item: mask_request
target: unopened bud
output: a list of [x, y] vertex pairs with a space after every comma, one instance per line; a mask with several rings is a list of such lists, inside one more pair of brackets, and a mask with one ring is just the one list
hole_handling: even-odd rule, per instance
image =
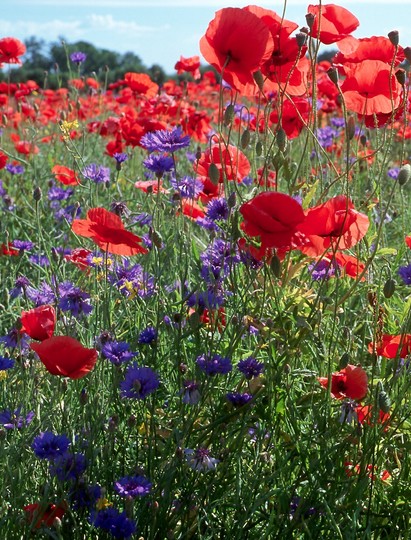
[[214, 163], [210, 163], [208, 173], [211, 181], [214, 185], [218, 185], [220, 178], [220, 172], [216, 164]]
[[391, 298], [395, 291], [396, 283], [392, 278], [390, 278], [386, 280], [386, 281], [383, 288], [383, 293], [385, 298]]
[[410, 178], [411, 176], [411, 166], [410, 164], [406, 164], [401, 167], [397, 178], [398, 182], [401, 186], [405, 185]]
[[307, 13], [305, 17], [307, 24], [310, 30], [312, 30], [313, 25], [315, 20], [315, 15], [311, 13]]
[[391, 43], [396, 47], [399, 45], [399, 33], [397, 30], [393, 30], [388, 33], [388, 37]]
[[284, 151], [286, 147], [287, 141], [287, 136], [285, 131], [283, 128], [279, 128], [276, 135], [276, 141], [280, 151]]
[[233, 191], [229, 196], [227, 200], [228, 207], [230, 208], [234, 208], [236, 204], [236, 193]]
[[224, 118], [223, 121], [225, 126], [229, 126], [231, 124], [235, 114], [235, 109], [233, 104], [231, 103], [230, 103], [225, 110], [224, 114]]
[[264, 82], [264, 78], [260, 70], [257, 71], [253, 73], [253, 77], [260, 91], [263, 91]]
[[411, 47], [406, 47], [403, 49], [404, 55], [407, 61], [411, 64]]
[[41, 200], [42, 196], [42, 191], [40, 187], [38, 186], [36, 186], [33, 191], [33, 199], [37, 202], [39, 202]]
[[195, 157], [197, 161], [201, 159], [202, 151], [200, 146], [198, 146], [196, 152]]
[[395, 75], [398, 82], [401, 86], [404, 86], [406, 81], [406, 74], [404, 70], [400, 69], [396, 71]]
[[364, 147], [367, 143], [367, 139], [366, 134], [365, 136], [364, 134], [360, 136], [360, 142]]
[[240, 145], [242, 149], [246, 149], [248, 146], [250, 142], [251, 137], [250, 132], [247, 128], [242, 134], [240, 142]]
[[355, 135], [355, 120], [353, 116], [349, 116], [347, 123], [347, 129], [346, 127], [347, 136], [348, 140], [352, 140]]
[[300, 50], [306, 43], [307, 41], [307, 34], [302, 32], [300, 32], [295, 35], [295, 36], [297, 44]]
[[336, 85], [338, 85], [339, 80], [338, 73], [337, 69], [333, 67], [327, 70], [327, 73], [331, 81]]

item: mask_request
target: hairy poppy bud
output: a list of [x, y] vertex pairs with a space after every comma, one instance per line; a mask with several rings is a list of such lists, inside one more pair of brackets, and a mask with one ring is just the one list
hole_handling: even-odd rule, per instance
[[403, 51], [406, 59], [411, 65], [411, 47], [405, 47]]
[[397, 30], [393, 30], [388, 33], [388, 37], [391, 43], [396, 47], [399, 45], [399, 33]]
[[306, 43], [307, 41], [307, 33], [300, 32], [295, 35], [295, 36], [297, 44], [300, 50]]
[[348, 140], [352, 140], [355, 135], [355, 120], [353, 116], [349, 116], [346, 129], [347, 135]]
[[401, 167], [397, 178], [398, 182], [401, 186], [405, 185], [410, 178], [411, 176], [411, 166], [410, 164], [406, 164]]
[[406, 81], [406, 75], [404, 70], [400, 69], [396, 71], [395, 75], [398, 82], [401, 86], [404, 86]]
[[263, 90], [264, 82], [264, 78], [260, 70], [259, 70], [255, 72], [254, 71], [253, 77], [258, 87], [262, 92]]
[[396, 282], [391, 278], [385, 282], [383, 289], [383, 293], [385, 298], [389, 298], [395, 293]]
[[287, 140], [287, 136], [285, 131], [283, 128], [279, 128], [276, 135], [276, 141], [278, 146], [281, 151], [284, 151], [286, 147]]
[[214, 185], [218, 185], [220, 177], [220, 172], [216, 164], [214, 163], [210, 163], [208, 173], [211, 181]]
[[235, 109], [233, 104], [231, 102], [226, 108], [224, 113], [224, 117], [223, 121], [225, 126], [229, 126], [231, 123], [234, 117], [235, 113]]
[[33, 191], [33, 199], [37, 202], [39, 202], [41, 200], [42, 196], [42, 191], [40, 187], [38, 186], [36, 186]]
[[338, 85], [339, 80], [338, 73], [337, 69], [332, 67], [327, 70], [327, 73], [331, 81], [336, 85]]
[[341, 357], [339, 361], [339, 369], [345, 369], [349, 363], [350, 359], [350, 356], [348, 352], [344, 352]]
[[242, 149], [246, 149], [248, 146], [250, 142], [251, 136], [250, 137], [250, 132], [247, 128], [242, 134], [240, 142], [240, 145]]
[[312, 29], [315, 19], [315, 15], [311, 13], [307, 13], [305, 17], [307, 24], [310, 30]]

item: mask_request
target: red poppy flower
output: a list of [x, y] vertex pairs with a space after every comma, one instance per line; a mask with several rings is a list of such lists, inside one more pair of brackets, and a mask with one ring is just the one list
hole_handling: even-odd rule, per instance
[[18, 256], [20, 252], [18, 249], [13, 247], [11, 243], [6, 244], [2, 243], [1, 245], [0, 243], [0, 255], [9, 256]]
[[319, 38], [320, 42], [324, 44], [331, 44], [340, 41], [356, 30], [359, 25], [358, 19], [348, 10], [340, 6], [331, 4], [325, 5], [308, 5], [308, 13], [315, 15], [314, 22], [311, 31], [312, 37]]
[[[292, 100], [287, 99], [282, 103], [281, 126], [285, 132], [288, 138], [292, 139], [298, 136], [307, 123], [311, 108], [309, 103], [306, 98], [297, 97]], [[270, 121], [277, 124], [279, 119], [278, 111], [274, 110], [270, 115]]]
[[166, 193], [169, 191], [165, 188], [164, 188], [161, 180], [139, 180], [134, 183], [134, 187], [146, 193], [156, 193], [159, 191], [162, 193]]
[[152, 81], [149, 75], [143, 73], [127, 72], [124, 77], [124, 80], [128, 87], [135, 93], [142, 96], [149, 98], [156, 96], [160, 87]]
[[[360, 400], [366, 396], [368, 389], [368, 380], [366, 372], [364, 371], [362, 367], [348, 364], [345, 368], [331, 375], [331, 396], [337, 399], [342, 399], [349, 398], [355, 400]], [[318, 381], [324, 388], [328, 388], [329, 380], [327, 377], [319, 377]]]
[[[343, 271], [344, 275], [356, 279], [363, 271], [366, 265], [355, 257], [341, 252], [337, 252], [332, 255], [338, 265]], [[361, 281], [365, 281], [365, 276], [361, 277]]]
[[200, 158], [199, 162], [194, 164], [194, 168], [198, 176], [202, 177], [209, 178], [209, 169], [212, 162], [219, 170], [219, 182], [223, 184], [224, 178], [227, 180], [233, 180], [240, 182], [250, 173], [251, 166], [249, 161], [243, 152], [233, 145], [224, 146], [219, 144], [215, 144], [211, 148], [207, 148]]
[[404, 358], [411, 353], [411, 334], [404, 334], [396, 335], [384, 334], [379, 342], [375, 344], [372, 341], [368, 346], [368, 350], [371, 354], [375, 352], [378, 355], [389, 359], [393, 359], [397, 357]]
[[21, 140], [19, 140], [15, 142], [14, 146], [16, 151], [21, 154], [27, 155], [34, 154], [38, 154], [39, 152], [39, 148], [33, 143], [29, 141]]
[[34, 503], [24, 506], [23, 508], [27, 515], [28, 520], [31, 525], [38, 529], [43, 525], [49, 527], [53, 526], [56, 518], [61, 519], [64, 515], [67, 509], [67, 503], [63, 502], [57, 505], [53, 504]]
[[3, 169], [7, 163], [8, 157], [7, 155], [0, 151], [0, 169]]
[[86, 376], [94, 367], [97, 360], [97, 350], [85, 348], [80, 342], [73, 338], [68, 336], [53, 336], [39, 343], [31, 343], [30, 348], [35, 351], [46, 368], [51, 374], [76, 379]]
[[319, 256], [332, 245], [337, 249], [346, 249], [351, 247], [358, 243], [367, 232], [369, 225], [369, 220], [367, 216], [355, 210], [353, 203], [343, 195], [340, 195], [331, 199], [320, 205], [312, 208], [307, 211], [306, 218], [304, 222], [298, 227], [298, 231], [309, 240], [309, 245], [302, 245], [298, 248], [304, 253], [310, 256]]
[[264, 248], [268, 248], [272, 247], [279, 248], [287, 247], [291, 246], [293, 237], [298, 226], [303, 222], [305, 218], [303, 210], [300, 204], [294, 199], [286, 194], [278, 192], [263, 192], [258, 195], [240, 207], [240, 211], [244, 218], [242, 225], [244, 232], [252, 237], [260, 237], [261, 243]]
[[33, 339], [40, 341], [43, 341], [53, 336], [56, 322], [56, 315], [53, 306], [49, 305], [43, 305], [27, 311], [23, 311], [21, 315], [21, 321], [22, 325], [21, 332], [27, 334]]
[[244, 9], [238, 8], [224, 8], [216, 12], [215, 17], [210, 23], [205, 34], [200, 41], [200, 50], [205, 59], [221, 73], [223, 72], [224, 79], [239, 92], [248, 84], [254, 85], [253, 73], [257, 71], [264, 62], [269, 59], [273, 51], [274, 45], [273, 39], [267, 26], [259, 17]]
[[199, 68], [200, 66], [200, 60], [199, 56], [194, 56], [187, 58], [180, 56], [180, 60], [175, 63], [174, 69], [176, 69], [178, 74], [186, 72], [191, 74], [194, 79], [200, 79], [201, 76]]
[[[373, 427], [374, 423], [373, 407], [368, 405], [362, 406], [364, 405], [358, 405], [355, 410], [357, 415], [358, 421], [361, 424], [367, 424]], [[388, 425], [387, 425], [390, 420], [390, 413], [385, 413], [380, 409], [378, 413], [377, 420], [376, 418], [378, 424], [385, 424], [385, 431], [388, 430]]]
[[52, 168], [52, 172], [55, 176], [56, 180], [65, 185], [76, 185], [80, 182], [76, 172], [69, 168], [65, 166], [61, 165], [56, 165]]
[[394, 58], [394, 66], [399, 65], [405, 58], [402, 46], [395, 47], [387, 37], [381, 36], [373, 36], [369, 38], [365, 38], [357, 39], [351, 36], [338, 44], [339, 52], [333, 57], [333, 64], [338, 65], [339, 71], [345, 73], [344, 65], [354, 63], [358, 63], [364, 60], [378, 60], [391, 65]]
[[0, 63], [13, 64], [20, 64], [22, 63], [19, 57], [25, 54], [26, 50], [25, 44], [16, 38], [10, 37], [5, 37], [0, 40]]
[[184, 215], [189, 218], [195, 220], [199, 218], [203, 218], [205, 217], [205, 213], [203, 209], [199, 204], [194, 201], [189, 201], [185, 199], [181, 201], [181, 206], [183, 214]]
[[411, 235], [409, 235], [405, 237], [405, 242], [407, 246], [411, 249]]
[[87, 219], [77, 219], [72, 222], [72, 230], [80, 236], [89, 237], [103, 250], [116, 255], [131, 256], [140, 253], [147, 253], [147, 249], [141, 246], [142, 239], [138, 236], [126, 230], [119, 216], [102, 208], [93, 208], [88, 211], [87, 215]]
[[364, 61], [346, 67], [346, 78], [342, 84], [341, 87], [347, 109], [362, 115], [389, 114], [400, 105], [401, 99], [401, 87], [391, 69], [391, 66], [379, 60], [362, 60]]
[[87, 257], [93, 253], [89, 250], [84, 248], [76, 248], [68, 255], [64, 255], [64, 259], [69, 261], [75, 264], [80, 270], [84, 271], [88, 271], [90, 265]]

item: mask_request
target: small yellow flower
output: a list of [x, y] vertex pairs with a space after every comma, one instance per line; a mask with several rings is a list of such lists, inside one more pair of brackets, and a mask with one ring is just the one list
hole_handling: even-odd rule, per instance
[[4, 370], [0, 371], [0, 381], [5, 380], [7, 379], [7, 375], [6, 371], [2, 371]]
[[113, 506], [113, 503], [109, 502], [108, 498], [102, 497], [98, 499], [96, 503], [96, 509], [98, 510], [102, 510], [108, 507]]

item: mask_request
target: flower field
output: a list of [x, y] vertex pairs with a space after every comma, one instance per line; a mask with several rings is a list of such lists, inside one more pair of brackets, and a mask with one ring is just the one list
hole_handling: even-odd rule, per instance
[[[411, 344], [411, 150], [410, 47], [401, 47], [399, 32], [359, 39], [351, 36], [361, 22], [343, 6], [308, 5], [303, 29], [277, 12], [255, 6], [219, 9], [199, 42], [205, 70], [197, 57], [179, 58], [175, 75], [160, 86], [145, 73], [128, 72], [114, 84], [82, 69], [85, 53], [66, 50], [71, 76], [67, 86], [52, 88], [29, 80], [24, 83], [0, 82], [0, 469], [1, 473], [0, 526], [1, 539], [40, 538], [85, 540], [100, 539], [406, 539], [410, 526]], [[0, 60], [7, 75], [9, 65], [24, 62], [25, 45], [13, 37], [0, 38]], [[335, 47], [332, 62], [318, 60], [321, 45]]]

